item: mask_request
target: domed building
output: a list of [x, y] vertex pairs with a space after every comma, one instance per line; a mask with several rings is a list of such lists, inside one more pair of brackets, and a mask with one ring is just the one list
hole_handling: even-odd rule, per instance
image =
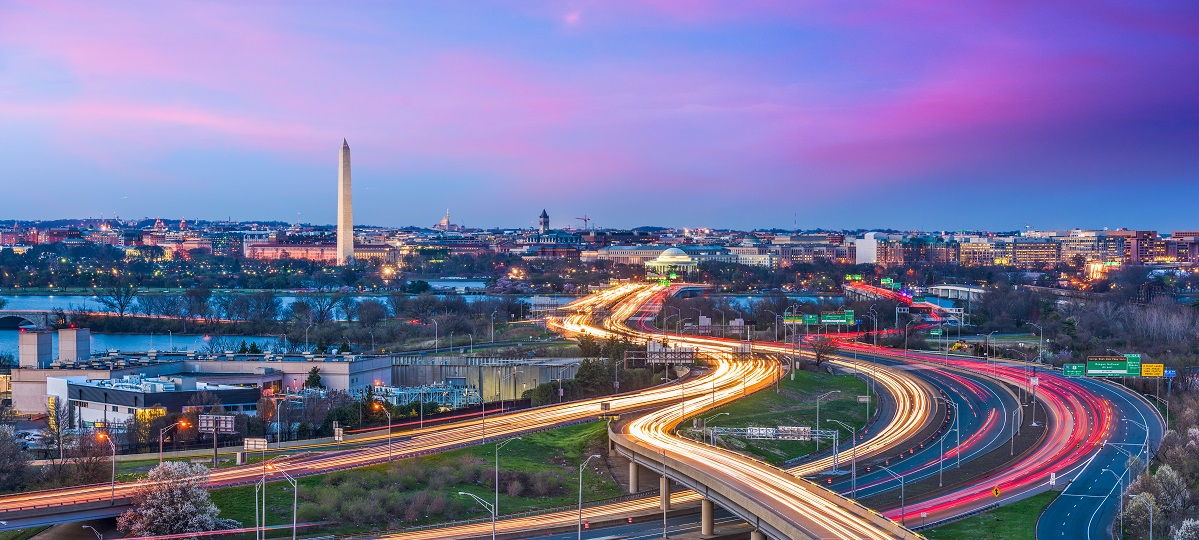
[[645, 262], [647, 279], [653, 280], [666, 278], [671, 279], [682, 279], [698, 272], [698, 261], [686, 252], [676, 247], [672, 247], [665, 250], [655, 259]]

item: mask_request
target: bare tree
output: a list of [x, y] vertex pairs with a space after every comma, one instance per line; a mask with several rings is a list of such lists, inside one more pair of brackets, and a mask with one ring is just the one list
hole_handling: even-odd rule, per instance
[[133, 283], [127, 282], [122, 282], [106, 288], [97, 297], [98, 302], [109, 310], [118, 314], [118, 317], [122, 317], [129, 311], [137, 297], [137, 292], [136, 287]]
[[841, 346], [837, 340], [821, 336], [809, 342], [815, 357], [814, 364], [819, 367], [826, 358], [840, 350]]

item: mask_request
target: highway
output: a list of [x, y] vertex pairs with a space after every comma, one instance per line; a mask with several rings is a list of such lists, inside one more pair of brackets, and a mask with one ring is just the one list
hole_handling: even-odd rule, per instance
[[1156, 449], [1164, 434], [1164, 427], [1157, 409], [1150, 404], [1113, 385], [1098, 380], [1075, 379], [1088, 391], [1104, 399], [1117, 411], [1104, 445], [1090, 459], [1059, 477], [1069, 478], [1070, 482], [1055, 501], [1048, 506], [1037, 523], [1037, 538], [1043, 540], [1081, 538], [1096, 540], [1112, 538], [1111, 526], [1116, 516], [1120, 491], [1118, 477], [1122, 477], [1125, 489], [1142, 467], [1131, 474], [1128, 470], [1129, 454], [1139, 455], [1142, 463], [1147, 461], [1145, 456]]

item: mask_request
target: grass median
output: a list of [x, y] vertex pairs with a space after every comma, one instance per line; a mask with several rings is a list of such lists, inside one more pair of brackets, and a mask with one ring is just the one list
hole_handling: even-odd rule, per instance
[[[866, 396], [866, 382], [852, 375], [834, 375], [822, 372], [800, 370], [795, 372], [795, 381], [786, 375], [779, 383], [777, 394], [774, 388], [765, 389], [753, 395], [704, 414], [706, 418], [721, 413], [729, 413], [711, 419], [707, 427], [737, 427], [816, 426], [816, 397], [831, 391], [840, 391], [820, 403], [821, 429], [840, 429], [843, 442], [848, 440], [849, 432], [826, 419], [834, 419], [859, 428], [866, 422], [866, 404], [857, 402], [857, 395]], [[773, 464], [780, 464], [790, 459], [809, 454], [817, 450], [816, 443], [810, 441], [745, 440], [724, 436], [717, 444], [741, 451]], [[821, 441], [820, 449], [828, 448], [832, 441]], [[877, 399], [872, 395], [871, 413], [876, 408]]]
[[1058, 495], [1058, 491], [1048, 491], [980, 515], [974, 516], [943, 526], [923, 532], [931, 540], [1034, 540], [1036, 536], [1036, 524], [1042, 512]]

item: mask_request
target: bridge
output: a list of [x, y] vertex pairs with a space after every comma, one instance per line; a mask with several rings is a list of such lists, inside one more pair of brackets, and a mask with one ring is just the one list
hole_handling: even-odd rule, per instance
[[16, 329], [25, 326], [33, 326], [39, 328], [48, 328], [55, 317], [54, 312], [43, 310], [8, 310], [0, 309], [0, 329]]

